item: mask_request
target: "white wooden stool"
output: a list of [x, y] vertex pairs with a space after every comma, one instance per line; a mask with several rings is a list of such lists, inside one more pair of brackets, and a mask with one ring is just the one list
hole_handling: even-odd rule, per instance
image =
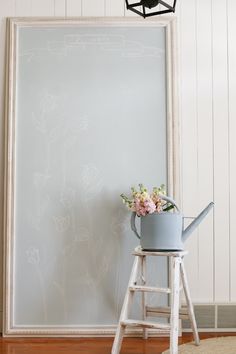
[[[119, 354], [126, 326], [143, 328], [143, 338], [147, 339], [148, 335], [147, 328], [151, 328], [162, 329], [170, 331], [170, 354], [178, 354], [179, 319], [184, 319], [189, 318], [194, 336], [195, 344], [199, 345], [200, 343], [193, 307], [190, 296], [183, 259], [187, 253], [186, 251], [170, 252], [158, 252], [142, 251], [140, 246], [135, 249], [133, 254], [135, 257], [133, 266], [119, 321], [119, 322], [114, 341], [111, 354]], [[169, 288], [162, 288], [146, 286], [146, 256], [165, 256], [169, 258], [172, 269], [171, 270], [171, 278]], [[156, 292], [170, 294], [170, 307], [160, 307], [155, 308], [146, 306], [145, 295], [146, 292]], [[129, 318], [130, 311], [135, 290], [136, 291], [142, 292], [142, 320], [133, 320]], [[181, 280], [186, 300], [187, 308], [186, 309], [179, 309], [180, 301], [179, 295], [180, 291], [180, 280]], [[163, 324], [147, 320], [147, 317], [170, 317], [170, 324]], [[141, 278], [141, 284], [138, 286], [138, 279]]]

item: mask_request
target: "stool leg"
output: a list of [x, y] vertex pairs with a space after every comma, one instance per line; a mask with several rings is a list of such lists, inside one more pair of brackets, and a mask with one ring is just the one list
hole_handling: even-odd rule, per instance
[[118, 325], [115, 337], [112, 348], [111, 354], [119, 354], [120, 352], [121, 347], [123, 338], [125, 331], [125, 326], [121, 325], [121, 322], [127, 319], [129, 314], [132, 303], [133, 298], [134, 296], [134, 292], [129, 290], [129, 286], [134, 286], [137, 280], [139, 264], [140, 264], [140, 258], [139, 256], [135, 256], [135, 258], [129, 282], [124, 301], [122, 308]]
[[179, 285], [180, 263], [180, 257], [174, 257], [172, 265], [173, 266], [171, 293], [171, 314], [170, 323], [171, 327], [170, 336], [170, 354], [178, 354], [178, 341], [179, 319]]
[[[141, 269], [142, 285], [145, 285], [146, 283], [146, 256], [143, 256], [141, 260]], [[145, 292], [142, 292], [142, 318], [145, 322], [146, 318], [146, 296]], [[148, 337], [148, 330], [149, 329], [145, 328], [143, 330], [143, 339], [147, 339]]]
[[181, 276], [182, 280], [183, 287], [186, 299], [187, 306], [188, 310], [189, 318], [191, 323], [191, 327], [193, 332], [194, 340], [196, 345], [200, 345], [200, 341], [198, 333], [196, 321], [195, 317], [194, 310], [191, 299], [187, 279], [186, 273], [184, 265], [183, 260], [181, 260], [180, 267]]

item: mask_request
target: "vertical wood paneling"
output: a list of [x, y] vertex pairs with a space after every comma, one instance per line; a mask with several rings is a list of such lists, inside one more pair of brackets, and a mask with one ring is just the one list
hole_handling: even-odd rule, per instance
[[228, 82], [227, 31], [227, 21], [226, 10], [227, 0], [221, 1], [212, 1], [212, 18], [213, 40], [212, 44], [213, 52], [213, 103], [214, 125], [214, 188], [215, 210], [215, 301], [220, 302], [229, 301], [230, 294], [229, 267], [229, 176], [229, 166], [228, 123]]
[[105, 0], [105, 15], [108, 16], [124, 16], [125, 10], [125, 2], [122, 0]]
[[82, 0], [67, 0], [66, 3], [66, 15], [69, 17], [77, 16], [81, 16], [82, 12]]
[[[181, 33], [180, 31], [181, 41], [180, 55], [181, 79], [180, 87], [181, 93], [181, 100], [180, 104], [181, 108], [182, 134], [181, 142], [182, 146], [182, 162], [183, 166], [182, 173], [182, 199], [183, 211], [185, 216], [196, 216], [198, 209], [198, 169], [197, 163], [198, 159], [197, 148], [198, 137], [197, 120], [197, 94], [196, 89], [197, 85], [196, 76], [196, 6], [194, 0], [182, 0], [181, 9]], [[185, 259], [191, 292], [193, 300], [198, 299], [198, 233], [194, 232], [186, 243], [186, 248], [190, 253]]]
[[[197, 25], [196, 29], [197, 51], [197, 61], [196, 65], [197, 77], [197, 109], [198, 131], [198, 212], [206, 206], [209, 202], [213, 200], [213, 131], [212, 108], [212, 40], [211, 11], [211, 0], [198, 0], [196, 10]], [[213, 212], [211, 212], [199, 227], [199, 258], [198, 301], [207, 302], [213, 301], [214, 295], [214, 282], [208, 279], [214, 279], [214, 251], [213, 228]]]
[[54, 0], [54, 15], [59, 17], [64, 16], [62, 17], [66, 16], [66, 0]]
[[23, 17], [27, 16], [31, 16], [31, 12], [32, 8], [31, 0], [15, 0], [15, 15], [18, 16]]
[[54, 6], [54, 0], [31, 0], [32, 2], [32, 15], [37, 17], [40, 16], [54, 16], [55, 7]]
[[236, 302], [236, 262], [235, 258], [236, 242], [236, 224], [235, 220], [236, 210], [236, 144], [235, 134], [236, 130], [236, 47], [235, 42], [236, 24], [235, 20], [236, 16], [236, 0], [228, 0], [228, 49], [229, 77], [229, 131], [230, 153], [230, 221], [230, 271], [231, 293], [231, 299], [229, 300]]
[[[180, 2], [178, 7], [177, 5], [175, 15], [176, 21], [176, 40], [177, 58], [176, 73], [177, 73], [176, 77], [178, 82], [177, 81], [178, 102], [177, 101], [178, 109], [179, 133], [179, 138], [183, 137], [182, 136], [182, 112], [181, 110], [182, 104], [181, 105], [182, 100], [182, 69], [180, 57], [180, 49], [182, 46], [181, 36], [182, 30], [182, 23], [181, 19], [182, 7], [182, 2]], [[179, 200], [177, 200], [181, 210], [183, 209], [182, 204], [183, 200], [182, 199], [182, 176], [183, 164], [182, 157], [183, 155], [182, 150], [182, 146], [180, 146], [179, 153], [180, 160], [179, 163]]]
[[105, 0], [82, 0], [82, 15], [85, 16], [105, 16]]
[[[140, 15], [137, 15], [133, 12], [129, 10], [128, 11], [125, 4], [125, 16], [131, 17], [129, 16], [133, 17], [132, 16], [136, 17]], [[138, 10], [141, 10], [141, 8], [139, 7], [135, 8]], [[134, 3], [133, 1], [132, 3]]]

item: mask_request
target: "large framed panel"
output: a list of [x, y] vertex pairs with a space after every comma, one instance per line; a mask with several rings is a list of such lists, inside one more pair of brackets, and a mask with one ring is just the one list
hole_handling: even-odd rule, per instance
[[[178, 199], [179, 171], [175, 47], [174, 31], [175, 23], [174, 18], [163, 18], [150, 20], [112, 18], [44, 19], [27, 19], [13, 18], [8, 20], [8, 69], [6, 115], [6, 137], [4, 245], [5, 282], [4, 291], [4, 336], [18, 336], [53, 335], [108, 335], [114, 333], [133, 259], [130, 254], [137, 243], [129, 227], [130, 213], [124, 208], [119, 197], [122, 192], [128, 193], [130, 186], [141, 182], [150, 187], [165, 183], [168, 187], [168, 192]], [[168, 281], [167, 263], [163, 262], [158, 265], [162, 270], [158, 276], [153, 264], [150, 277], [164, 284]]]

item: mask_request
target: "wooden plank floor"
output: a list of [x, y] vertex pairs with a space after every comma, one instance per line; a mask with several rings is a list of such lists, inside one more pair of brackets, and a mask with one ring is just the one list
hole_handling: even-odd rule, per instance
[[[0, 354], [81, 354], [110, 354], [113, 340], [112, 338], [90, 339], [77, 339], [73, 338], [69, 339], [54, 339], [52, 338], [48, 339], [44, 338], [36, 339], [25, 339], [21, 338], [13, 339], [0, 338]], [[160, 354], [169, 347], [169, 340], [166, 338], [153, 338], [146, 340], [147, 341], [137, 338], [125, 338], [122, 347], [121, 354]], [[236, 333], [223, 333], [212, 334], [208, 333], [200, 334], [201, 339], [226, 335], [236, 335]], [[184, 343], [192, 340], [192, 334], [184, 334], [184, 336], [179, 339], [179, 344]]]

